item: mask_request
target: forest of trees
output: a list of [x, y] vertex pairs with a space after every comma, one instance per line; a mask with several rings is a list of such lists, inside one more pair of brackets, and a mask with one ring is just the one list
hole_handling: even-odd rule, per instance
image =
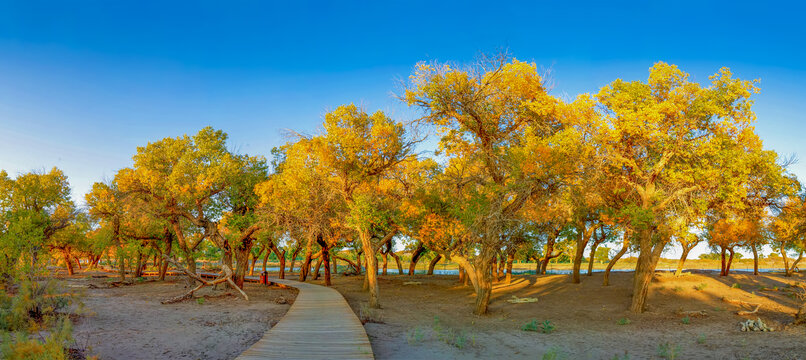
[[[12, 176], [0, 171], [0, 280], [7, 286], [34, 277], [48, 266], [64, 266], [71, 275], [79, 267], [113, 266], [121, 277], [139, 277], [147, 266], [158, 269], [161, 280], [169, 268], [197, 272], [197, 260], [215, 258], [235, 286], [240, 286], [259, 260], [278, 259], [284, 271], [302, 256], [298, 279], [305, 282], [314, 266], [329, 285], [336, 260], [364, 277], [370, 307], [381, 307], [384, 291], [377, 281], [379, 260], [393, 258], [399, 271], [412, 273], [424, 253], [459, 264], [461, 281], [469, 282], [476, 296], [474, 313], [486, 314], [494, 281], [510, 281], [513, 260], [535, 261], [542, 273], [550, 260], [562, 254], [573, 261], [572, 282], [583, 282], [583, 260], [592, 259], [607, 245], [618, 252], [604, 255], [608, 272], [627, 252], [637, 254], [630, 311], [644, 312], [650, 280], [664, 251], [674, 246], [683, 249], [678, 274], [693, 246], [706, 242], [720, 256], [723, 276], [728, 274], [738, 250], [752, 252], [757, 267], [763, 248], [775, 250], [787, 275], [793, 274], [806, 248], [806, 197], [797, 178], [786, 170], [791, 161], [765, 148], [754, 130], [753, 94], [759, 92], [755, 81], [737, 79], [724, 67], [701, 85], [676, 66], [660, 62], [651, 67], [646, 81], [613, 80], [597, 92], [568, 99], [554, 95], [535, 64], [497, 55], [468, 65], [420, 62], [397, 95], [418, 117], [401, 122], [380, 111], [369, 112], [353, 104], [340, 106], [325, 115], [320, 133], [293, 135], [268, 157], [233, 152], [225, 132], [207, 127], [195, 134], [169, 137], [135, 148], [132, 166], [119, 170], [111, 180], [96, 182], [85, 196], [86, 207], [77, 206], [66, 175], [57, 168]], [[402, 250], [412, 259], [408, 265], [399, 263]]]

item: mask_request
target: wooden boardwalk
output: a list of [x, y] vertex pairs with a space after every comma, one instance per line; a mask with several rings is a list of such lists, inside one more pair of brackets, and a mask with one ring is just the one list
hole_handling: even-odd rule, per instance
[[241, 360], [270, 359], [374, 359], [371, 346], [364, 327], [341, 294], [332, 288], [289, 280], [269, 278], [269, 282], [290, 286], [300, 290], [295, 301], [283, 318], [256, 343], [235, 359]]

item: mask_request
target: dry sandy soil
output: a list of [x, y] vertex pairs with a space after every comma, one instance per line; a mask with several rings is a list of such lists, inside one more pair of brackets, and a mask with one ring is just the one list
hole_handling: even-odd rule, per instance
[[282, 297], [292, 302], [296, 295], [296, 290], [263, 287], [255, 284], [247, 284], [246, 289], [250, 302], [235, 296], [226, 296], [227, 290], [213, 290], [208, 287], [197, 292], [197, 297], [206, 297], [203, 301], [191, 300], [176, 304], [162, 305], [160, 301], [187, 292], [185, 280], [172, 279], [165, 282], [145, 282], [127, 286], [109, 287], [114, 278], [95, 278], [90, 275], [103, 276], [103, 273], [80, 273], [75, 276], [63, 279], [71, 289], [84, 293], [82, 300], [84, 308], [74, 325], [74, 337], [78, 345], [87, 348], [90, 355], [96, 355], [100, 359], [232, 359], [262, 337], [267, 330], [279, 321], [289, 308], [290, 304], [277, 304], [276, 300]]
[[[495, 284], [489, 316], [472, 316], [474, 298], [471, 288], [459, 286], [456, 276], [381, 276], [380, 281], [382, 309], [370, 315], [381, 323], [368, 322], [365, 326], [377, 359], [494, 358], [505, 359], [540, 358], [548, 353], [556, 353], [559, 359], [624, 359], [659, 359], [659, 346], [668, 343], [679, 359], [806, 359], [806, 326], [787, 327], [796, 311], [796, 302], [789, 294], [788, 284], [804, 281], [803, 273], [791, 278], [769, 274], [757, 276], [742, 274], [721, 277], [708, 273], [686, 274], [678, 279], [667, 273], [658, 273], [651, 287], [648, 312], [638, 315], [629, 313], [631, 273], [612, 274], [612, 286], [602, 287], [602, 274], [584, 277], [582, 284], [570, 284], [568, 275], [516, 276], [511, 285]], [[366, 312], [367, 294], [361, 290], [363, 278], [359, 277], [337, 277], [333, 286], [344, 294], [356, 313]], [[735, 313], [742, 307], [721, 301], [723, 297], [763, 304], [757, 315], [740, 316]], [[739, 322], [758, 317], [774, 328], [775, 332], [741, 332]], [[522, 331], [521, 327], [532, 319], [551, 321], [557, 329], [551, 334]], [[513, 296], [539, 298], [537, 303], [512, 304], [505, 301]], [[684, 324], [681, 311], [706, 311], [706, 317], [691, 317], [689, 324]], [[630, 319], [630, 324], [618, 325], [621, 318]], [[422, 282], [418, 285], [403, 285], [409, 281]], [[701, 284], [706, 284], [702, 291], [694, 288]], [[736, 282], [741, 288], [731, 287]], [[759, 290], [763, 287], [777, 290]]]

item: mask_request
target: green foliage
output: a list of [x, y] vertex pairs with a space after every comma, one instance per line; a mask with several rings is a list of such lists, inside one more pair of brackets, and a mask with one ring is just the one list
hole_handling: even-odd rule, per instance
[[547, 334], [552, 333], [556, 328], [549, 320], [545, 320], [545, 321], [541, 323], [541, 332]]
[[535, 331], [535, 332], [539, 330], [539, 327], [536, 319], [532, 319], [532, 320], [521, 327], [522, 332], [523, 331]]
[[707, 283], [700, 283], [693, 288], [698, 291], [702, 291], [707, 287]]
[[559, 360], [566, 359], [567, 357], [564, 352], [562, 352], [559, 348], [553, 347], [552, 346], [547, 352], [542, 355], [541, 359], [544, 360]]
[[741, 284], [737, 283], [733, 283], [731, 286], [731, 288], [736, 289], [740, 289], [742, 288]]
[[689, 316], [685, 316], [687, 317], [683, 317], [681, 320], [682, 323], [687, 325], [690, 324], [691, 320]]
[[[72, 329], [70, 319], [64, 312], [75, 300], [73, 296], [60, 293], [54, 282], [41, 283], [30, 281], [24, 281], [19, 284], [18, 292], [12, 296], [5, 293], [0, 298], [0, 333], [3, 339], [0, 349], [0, 353], [4, 359], [66, 359], [65, 349], [72, 341], [71, 335]], [[47, 331], [46, 336], [42, 337], [40, 331]], [[31, 336], [38, 333], [40, 336]]]
[[720, 260], [721, 258], [721, 254], [719, 253], [712, 252], [710, 253], [704, 253], [699, 255], [699, 259], [706, 260]]
[[697, 339], [697, 343], [702, 345], [706, 343], [706, 335], [703, 333], [702, 333], [698, 335]]
[[196, 299], [196, 303], [199, 305], [204, 305], [205, 303], [205, 298], [201, 297]]
[[680, 351], [680, 346], [672, 344], [667, 342], [659, 345], [657, 351], [658, 356], [665, 359], [672, 360], [677, 359], [679, 355]]
[[628, 318], [620, 318], [617, 322], [618, 325], [627, 325], [631, 323], [631, 320]]
[[423, 330], [419, 326], [415, 326], [414, 328], [408, 330], [406, 333], [407, 342], [411, 345], [418, 344], [423, 340], [425, 334]]

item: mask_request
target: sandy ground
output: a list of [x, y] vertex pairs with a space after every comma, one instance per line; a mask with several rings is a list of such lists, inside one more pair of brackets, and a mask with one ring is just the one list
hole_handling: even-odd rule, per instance
[[[492, 358], [507, 359], [538, 358], [555, 353], [558, 359], [625, 359], [658, 359], [664, 343], [681, 359], [806, 359], [806, 326], [788, 327], [796, 310], [796, 302], [789, 294], [787, 284], [804, 281], [803, 273], [791, 278], [771, 274], [757, 275], [737, 274], [724, 278], [711, 273], [687, 274], [679, 278], [659, 273], [651, 286], [648, 312], [638, 315], [629, 312], [632, 273], [611, 274], [612, 286], [602, 287], [602, 275], [584, 276], [582, 284], [570, 284], [568, 275], [516, 276], [511, 285], [495, 284], [489, 315], [472, 316], [474, 298], [471, 288], [459, 286], [456, 276], [380, 276], [382, 310], [370, 315], [379, 323], [368, 322], [365, 326], [377, 359]], [[741, 307], [721, 301], [724, 297], [763, 304], [757, 316], [777, 330], [773, 332], [741, 332], [739, 322], [756, 316], [740, 316], [736, 313]], [[367, 293], [361, 290], [363, 277], [336, 277], [334, 287], [343, 293], [357, 314], [366, 313]], [[557, 329], [551, 334], [522, 331], [521, 327], [534, 318], [538, 323], [549, 319]], [[505, 301], [513, 296], [539, 298], [537, 303], [512, 304]], [[689, 317], [689, 324], [684, 324], [680, 311], [706, 311], [707, 317]], [[623, 317], [631, 322], [625, 325], [618, 324]], [[403, 285], [409, 281], [422, 282], [418, 285]], [[701, 284], [707, 284], [700, 291], [694, 288]], [[735, 282], [740, 288], [732, 287]]]
[[[88, 274], [80, 274], [64, 279], [70, 288], [83, 293], [84, 309], [74, 324], [74, 337], [78, 346], [87, 348], [89, 354], [103, 360], [114, 359], [232, 359], [262, 337], [268, 329], [279, 321], [289, 308], [290, 304], [277, 304], [276, 299], [282, 297], [292, 302], [296, 295], [295, 290], [262, 287], [255, 284], [247, 284], [245, 289], [251, 300], [247, 301], [235, 296], [220, 296], [230, 291], [205, 288], [197, 293], [197, 297], [206, 297], [203, 301], [191, 300], [176, 304], [162, 305], [160, 301], [187, 292], [185, 280], [171, 280], [164, 282], [144, 282], [128, 286], [108, 287], [113, 278], [95, 278]], [[86, 288], [90, 284], [101, 288]]]

